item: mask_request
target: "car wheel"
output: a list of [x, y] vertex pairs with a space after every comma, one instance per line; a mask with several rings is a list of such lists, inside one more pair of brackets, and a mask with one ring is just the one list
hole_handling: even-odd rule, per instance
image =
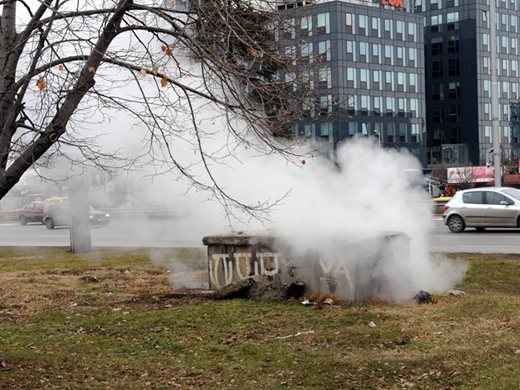
[[484, 231], [486, 228], [484, 227], [476, 227], [476, 230], [480, 232]]
[[19, 220], [21, 225], [26, 225], [27, 223], [27, 218], [24, 216], [20, 216]]
[[465, 230], [465, 224], [463, 218], [458, 215], [453, 215], [449, 217], [448, 222], [448, 226], [450, 230], [451, 231], [455, 233], [459, 233]]
[[50, 229], [54, 229], [54, 225], [55, 226], [53, 221], [52, 218], [46, 218], [44, 222], [45, 225], [47, 229], [52, 230]]

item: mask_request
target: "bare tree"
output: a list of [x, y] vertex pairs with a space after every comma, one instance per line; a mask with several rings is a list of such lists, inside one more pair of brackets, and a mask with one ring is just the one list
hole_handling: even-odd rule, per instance
[[[1, 11], [0, 38], [0, 199], [14, 186], [28, 169], [55, 155], [75, 149], [72, 159], [77, 162], [89, 162], [105, 168], [107, 159], [113, 163], [117, 155], [105, 152], [84, 129], [100, 121], [108, 120], [111, 113], [123, 111], [147, 128], [146, 153], [164, 170], [175, 170], [190, 180], [192, 185], [212, 192], [225, 206], [237, 205], [252, 213], [268, 206], [264, 204], [253, 206], [242, 204], [224, 191], [214, 178], [208, 165], [216, 156], [206, 152], [203, 146], [205, 131], [200, 125], [200, 117], [210, 111], [224, 117], [221, 121], [235, 142], [250, 142], [252, 134], [255, 141], [250, 146], [262, 145], [269, 151], [285, 153], [283, 138], [290, 137], [295, 88], [285, 78], [280, 82], [279, 72], [290, 73], [291, 62], [282, 57], [273, 43], [275, 31], [280, 28], [282, 23], [268, 1], [214, 0], [193, 2], [188, 10], [173, 9], [171, 0], [0, 0]], [[198, 151], [201, 163], [206, 167], [208, 180], [202, 181], [190, 172], [189, 166], [177, 159], [172, 144], [175, 138], [182, 138], [194, 144]]]

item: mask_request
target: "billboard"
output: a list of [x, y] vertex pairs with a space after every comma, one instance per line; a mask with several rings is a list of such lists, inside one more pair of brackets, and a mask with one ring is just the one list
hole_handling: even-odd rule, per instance
[[494, 167], [480, 166], [470, 166], [466, 167], [453, 167], [447, 169], [447, 179], [448, 183], [452, 184], [465, 183], [480, 183], [489, 182], [494, 180]]

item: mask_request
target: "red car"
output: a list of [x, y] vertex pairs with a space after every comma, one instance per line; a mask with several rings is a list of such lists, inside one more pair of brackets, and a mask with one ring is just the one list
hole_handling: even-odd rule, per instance
[[43, 223], [44, 209], [44, 202], [32, 202], [24, 205], [21, 209], [17, 210], [18, 218], [21, 225], [25, 225], [29, 222], [36, 222]]

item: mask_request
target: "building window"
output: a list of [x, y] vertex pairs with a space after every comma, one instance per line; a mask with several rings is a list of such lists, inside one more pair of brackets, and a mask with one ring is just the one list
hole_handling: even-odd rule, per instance
[[378, 96], [375, 96], [373, 99], [373, 109], [374, 115], [379, 116], [381, 115], [382, 101], [382, 97]]
[[330, 33], [330, 15], [328, 12], [324, 13], [317, 14], [317, 30], [318, 34], [326, 34]]
[[354, 16], [350, 13], [346, 13], [346, 32], [349, 34], [354, 34], [355, 32], [354, 20], [355, 20]]
[[331, 59], [330, 40], [325, 40], [327, 41], [322, 41], [318, 43], [318, 62], [330, 61]]
[[358, 35], [368, 36], [368, 16], [366, 15], [358, 15], [358, 32], [357, 30]]
[[440, 15], [432, 15], [430, 19], [431, 31], [433, 33], [439, 32], [441, 31], [441, 27], [440, 27], [443, 23], [443, 19], [442, 14], [438, 14]]
[[398, 21], [400, 20], [396, 21], [396, 39], [399, 40], [405, 40], [405, 22], [403, 21]]
[[368, 63], [369, 61], [369, 46], [368, 42], [359, 42], [359, 61], [364, 63]]
[[361, 97], [360, 106], [360, 114], [364, 116], [368, 116], [369, 115], [370, 107], [370, 98], [371, 97], [362, 95]]
[[489, 52], [490, 50], [490, 35], [488, 34], [482, 34], [482, 50]]
[[414, 93], [418, 91], [417, 84], [418, 77], [417, 74], [413, 73], [409, 73], [408, 75], [409, 85], [408, 83], [408, 88], [409, 92], [413, 92]]
[[409, 48], [408, 51], [408, 66], [415, 67], [417, 67], [418, 64], [417, 59], [417, 49], [413, 48]]
[[388, 91], [394, 91], [394, 73], [390, 71], [385, 71], [385, 90]]
[[453, 35], [453, 36], [448, 37], [447, 45], [448, 49], [448, 53], [458, 53], [459, 51], [459, 38], [457, 35]]
[[405, 82], [406, 78], [406, 74], [403, 72], [397, 72], [397, 91], [404, 92], [406, 92]]
[[459, 0], [446, 0], [446, 7], [449, 8], [458, 7], [459, 5]]
[[347, 87], [350, 88], [357, 88], [356, 68], [347, 68]]
[[396, 64], [399, 66], [405, 66], [404, 60], [405, 62], [405, 48], [403, 47], [397, 47], [396, 50], [397, 53], [396, 58]]
[[408, 22], [408, 35], [407, 40], [411, 42], [416, 42], [417, 40], [417, 26], [416, 24], [412, 22]]
[[460, 127], [453, 127], [455, 128], [450, 128], [450, 143], [453, 144], [457, 144], [461, 143], [461, 131]]
[[387, 65], [394, 65], [394, 59], [393, 50], [393, 46], [389, 45], [385, 45], [384, 48], [385, 48], [384, 63]]
[[381, 38], [381, 19], [377, 17], [372, 17], [371, 24], [371, 36], [374, 37]]
[[418, 117], [418, 99], [410, 99], [409, 101], [410, 109], [410, 113], [411, 117]]
[[490, 120], [491, 118], [491, 107], [490, 103], [484, 103], [483, 105], [484, 111], [483, 109], [484, 118], [482, 119], [486, 120]]
[[422, 12], [423, 10], [423, 0], [416, 0], [415, 3], [415, 12], [418, 13]]
[[398, 98], [398, 116], [403, 117], [405, 117], [406, 111], [406, 99], [402, 98]]
[[303, 63], [311, 63], [311, 65], [314, 61], [313, 47], [313, 43], [311, 42], [305, 42], [300, 45], [301, 56], [299, 60]]
[[406, 143], [407, 141], [407, 124], [405, 123], [399, 123], [399, 142], [402, 143]]
[[460, 75], [460, 71], [459, 60], [458, 58], [454, 59], [449, 59], [448, 64], [448, 76], [458, 76]]
[[356, 53], [355, 47], [356, 49], [356, 43], [353, 41], [346, 41], [346, 59], [350, 61], [356, 61], [356, 56], [355, 51]]
[[394, 143], [395, 141], [395, 123], [389, 123], [387, 124], [386, 125], [386, 142], [389, 143]]
[[332, 113], [332, 95], [321, 95], [319, 98], [320, 115], [325, 116], [326, 116]]
[[358, 132], [358, 126], [357, 122], [354, 122], [352, 121], [348, 123], [348, 134], [349, 136], [353, 136], [357, 134]]
[[484, 129], [484, 142], [487, 143], [492, 143], [492, 126], [485, 126]]
[[440, 6], [439, 8], [439, 1], [441, 0], [430, 0], [430, 10], [437, 10], [441, 8]]
[[458, 99], [461, 97], [460, 94], [460, 82], [450, 82], [448, 85], [449, 99]]
[[369, 70], [367, 69], [360, 69], [360, 88], [363, 89], [367, 90], [370, 89], [369, 78]]
[[419, 143], [421, 142], [420, 135], [420, 131], [419, 124], [411, 124], [411, 142], [414, 143]]
[[443, 43], [442, 38], [433, 38], [431, 42], [431, 54], [434, 55], [442, 55], [443, 53]]
[[448, 114], [449, 118], [449, 122], [459, 122], [460, 120], [460, 106], [458, 105], [450, 105], [449, 108], [449, 112]]
[[371, 62], [375, 64], [380, 64], [381, 62], [381, 45], [377, 43], [376, 43], [372, 45], [372, 55]]
[[441, 60], [439, 61], [432, 61], [431, 65], [432, 69], [432, 78], [436, 78], [443, 77], [443, 61]]
[[393, 21], [389, 19], [385, 19], [384, 22], [384, 29], [383, 34], [384, 38], [394, 39], [393, 38]]
[[393, 116], [393, 114], [395, 110], [394, 98], [390, 97], [386, 97], [385, 100], [386, 111], [385, 112], [386, 116]]
[[381, 81], [382, 77], [382, 71], [378, 70], [374, 70], [373, 72], [372, 89], [377, 90], [382, 90], [382, 85]]
[[312, 16], [308, 15], [310, 16], [303, 16], [300, 21], [300, 28], [302, 36], [306, 36], [304, 35], [311, 36], [312, 34], [313, 25], [312, 22]]
[[432, 114], [432, 118], [434, 123], [443, 123], [443, 111], [442, 106], [437, 106], [433, 108]]
[[483, 66], [484, 74], [488, 74], [489, 76], [490, 70], [490, 58], [488, 57], [483, 57]]
[[328, 68], [325, 68], [319, 69], [318, 76], [318, 82], [320, 87], [325, 88], [331, 88], [332, 86], [331, 73], [331, 69], [327, 67]]
[[435, 101], [440, 101], [444, 100], [443, 89], [443, 84], [441, 83], [437, 83], [439, 84], [432, 84], [432, 99]]
[[332, 123], [327, 123], [329, 122], [325, 123], [321, 123], [320, 126], [320, 137], [328, 137], [331, 142], [333, 138], [333, 127]]

